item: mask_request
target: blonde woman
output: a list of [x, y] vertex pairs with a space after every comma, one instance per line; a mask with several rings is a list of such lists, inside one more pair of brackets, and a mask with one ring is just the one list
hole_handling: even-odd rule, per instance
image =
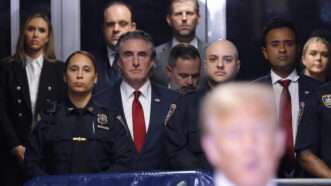
[[327, 76], [329, 65], [330, 46], [328, 42], [324, 38], [315, 36], [308, 39], [303, 48], [302, 59], [302, 64], [304, 65], [304, 69], [303, 72], [305, 75], [317, 80], [324, 82], [327, 80]]

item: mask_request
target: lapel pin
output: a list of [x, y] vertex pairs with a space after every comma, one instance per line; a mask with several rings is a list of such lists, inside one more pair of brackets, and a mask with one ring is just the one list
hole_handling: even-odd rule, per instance
[[51, 91], [52, 89], [52, 87], [50, 86], [48, 86], [48, 91]]
[[306, 95], [310, 94], [310, 91], [304, 91], [304, 95], [305, 93]]
[[21, 90], [21, 86], [17, 86], [16, 89], [17, 90]]
[[156, 102], [160, 102], [160, 99], [159, 98], [155, 98], [154, 101]]

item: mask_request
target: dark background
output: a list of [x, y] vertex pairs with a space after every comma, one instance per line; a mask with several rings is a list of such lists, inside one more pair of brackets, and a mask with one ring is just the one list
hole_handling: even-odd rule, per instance
[[[297, 27], [299, 35], [298, 38], [301, 46], [313, 30], [321, 28], [331, 30], [331, 1], [327, 0], [231, 0], [227, 0], [227, 38], [234, 42], [238, 47], [241, 59], [241, 66], [240, 79], [253, 79], [262, 75], [268, 72], [269, 67], [263, 58], [260, 47], [261, 36], [263, 27], [271, 18], [278, 17], [284, 17], [293, 21]], [[132, 6], [134, 13], [135, 21], [139, 29], [149, 32], [157, 45], [163, 43], [171, 38], [171, 32], [165, 21], [165, 16], [169, 0], [123, 0]], [[108, 1], [106, 0], [81, 0], [81, 48], [85, 50], [90, 50], [104, 45], [102, 30], [102, 24], [103, 8]], [[0, 58], [10, 55], [10, 21], [9, 0], [1, 0], [0, 7]], [[26, 16], [37, 10], [41, 10], [48, 13], [50, 9], [50, 0], [21, 0], [21, 23]]]

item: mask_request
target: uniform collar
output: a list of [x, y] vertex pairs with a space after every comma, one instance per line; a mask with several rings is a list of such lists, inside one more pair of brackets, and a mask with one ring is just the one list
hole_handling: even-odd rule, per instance
[[82, 113], [86, 112], [91, 113], [95, 113], [96, 111], [95, 105], [92, 100], [93, 99], [90, 99], [87, 105], [83, 108], [79, 108], [75, 107], [73, 103], [72, 103], [68, 97], [67, 98], [65, 102], [66, 103], [65, 105], [65, 109], [67, 113], [79, 112], [79, 113], [81, 112]]

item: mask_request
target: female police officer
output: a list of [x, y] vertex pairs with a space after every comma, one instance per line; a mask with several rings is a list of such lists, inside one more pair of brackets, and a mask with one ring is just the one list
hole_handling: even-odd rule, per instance
[[115, 117], [104, 109], [94, 104], [91, 99], [93, 87], [97, 80], [94, 57], [88, 53], [83, 51], [77, 51], [70, 55], [66, 61], [64, 78], [68, 88], [66, 101], [59, 104], [51, 104], [42, 116], [31, 136], [31, 145], [27, 147], [25, 162], [26, 170], [29, 176], [34, 176], [52, 174], [87, 173], [91, 173], [114, 170], [125, 170], [127, 161], [130, 157], [131, 152], [128, 147], [128, 134], [126, 129], [120, 122], [116, 121]]

